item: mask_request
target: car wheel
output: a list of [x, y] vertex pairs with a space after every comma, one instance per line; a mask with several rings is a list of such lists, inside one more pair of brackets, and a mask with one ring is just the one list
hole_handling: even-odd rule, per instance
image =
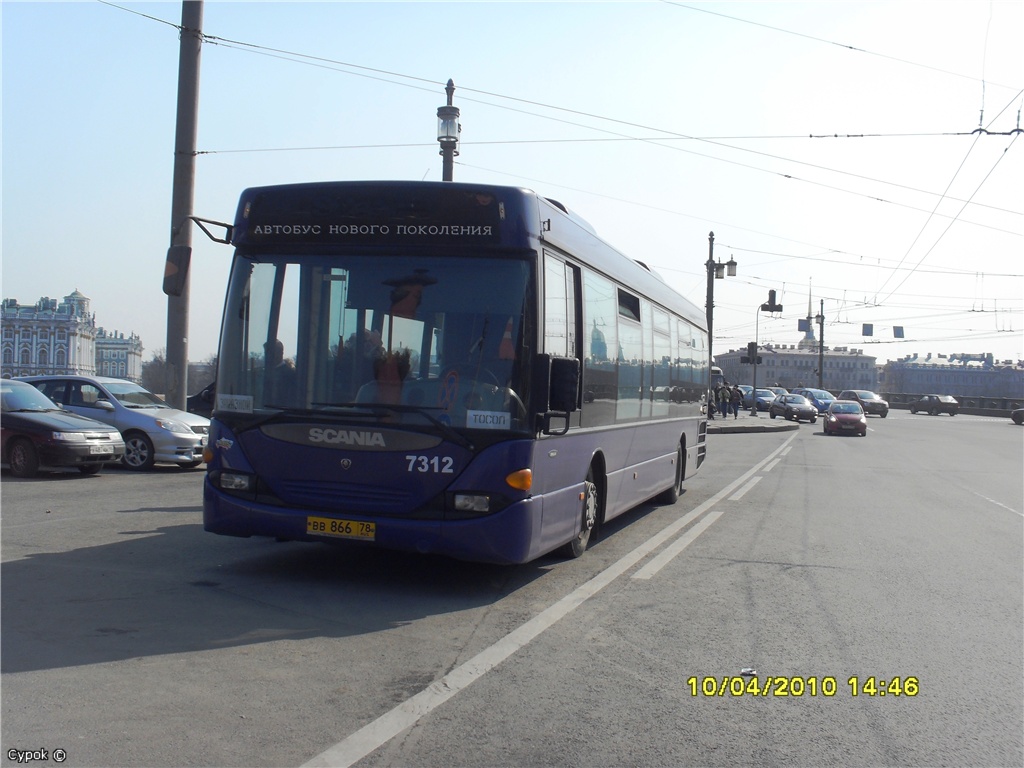
[[1011, 417], [1013, 422], [1017, 425], [1024, 425], [1024, 415], [1015, 414]]
[[125, 467], [131, 470], [149, 470], [154, 466], [155, 460], [153, 443], [144, 433], [134, 432], [125, 436], [126, 451], [122, 461]]
[[938, 409], [933, 407], [930, 411], [929, 410], [930, 415], [935, 416], [939, 415], [939, 413]]
[[809, 419], [809, 423], [812, 424], [816, 423], [816, 418], [815, 416], [811, 416]]
[[37, 474], [39, 465], [38, 455], [31, 441], [20, 437], [9, 446], [9, 462], [12, 474], [16, 477], [23, 478], [33, 477]]
[[776, 413], [770, 410], [769, 415], [771, 419], [775, 419], [776, 417]]
[[912, 414], [916, 414], [917, 413], [917, 409], [913, 407], [909, 409]]
[[93, 475], [97, 474], [100, 470], [102, 466], [101, 464], [89, 464], [85, 465], [79, 465], [78, 468], [79, 472], [86, 475]]
[[887, 417], [888, 411], [885, 411], [880, 414], [880, 417], [884, 419], [885, 418]]
[[561, 553], [565, 556], [571, 558], [577, 558], [581, 556], [588, 546], [591, 535], [598, 522], [600, 502], [598, 488], [595, 481], [594, 471], [591, 467], [584, 483], [584, 496], [581, 507], [581, 530], [574, 539], [562, 547]]

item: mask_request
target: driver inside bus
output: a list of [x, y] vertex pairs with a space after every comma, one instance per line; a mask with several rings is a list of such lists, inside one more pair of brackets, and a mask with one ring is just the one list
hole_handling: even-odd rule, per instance
[[284, 358], [284, 346], [280, 339], [272, 339], [264, 344], [266, 368], [265, 373], [264, 404], [271, 406], [293, 405], [296, 392], [296, 373], [293, 362]]

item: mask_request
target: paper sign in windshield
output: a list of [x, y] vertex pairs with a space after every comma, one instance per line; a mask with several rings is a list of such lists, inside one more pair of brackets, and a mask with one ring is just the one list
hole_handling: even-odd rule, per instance
[[501, 429], [506, 430], [510, 429], [510, 414], [507, 412], [500, 412], [467, 410], [467, 428], [482, 429]]

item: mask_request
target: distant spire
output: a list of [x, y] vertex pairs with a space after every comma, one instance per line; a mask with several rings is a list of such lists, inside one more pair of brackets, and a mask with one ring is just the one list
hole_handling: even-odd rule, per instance
[[805, 334], [803, 338], [798, 344], [798, 348], [815, 348], [817, 344], [814, 333], [813, 324], [812, 291], [811, 281], [809, 278], [808, 310], [807, 314]]

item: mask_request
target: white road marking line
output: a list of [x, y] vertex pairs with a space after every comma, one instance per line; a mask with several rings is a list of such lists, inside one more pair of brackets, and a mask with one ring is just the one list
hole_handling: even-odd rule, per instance
[[[609, 567], [474, 657], [380, 717], [305, 763], [302, 768], [347, 768], [370, 754], [508, 658], [616, 579], [749, 478], [780, 452], [780, 448], [696, 509], [663, 529]], [[720, 515], [720, 510], [709, 521], [702, 521], [686, 537], [692, 541]], [[645, 576], [637, 574], [634, 578], [649, 578], [668, 562], [668, 557]], [[796, 437], [795, 433], [785, 442], [784, 447]]]
[[1024, 513], [1016, 510], [1002, 503], [990, 498], [983, 495], [975, 491], [972, 491], [974, 494], [987, 501], [1024, 518]]
[[759, 475], [750, 479], [741, 489], [731, 496], [729, 498], [730, 501], [735, 501], [740, 499], [763, 478]]

